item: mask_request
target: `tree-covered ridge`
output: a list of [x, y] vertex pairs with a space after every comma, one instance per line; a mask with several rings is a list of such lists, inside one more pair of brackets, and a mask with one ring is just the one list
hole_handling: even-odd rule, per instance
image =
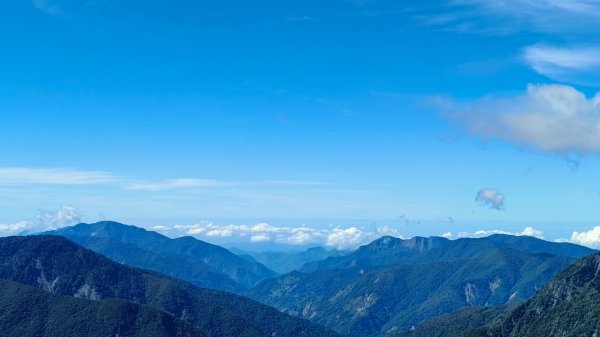
[[533, 336], [562, 337], [597, 337], [600, 333], [600, 253], [579, 260], [559, 275], [536, 294], [532, 299], [515, 309], [508, 318], [499, 325], [490, 329], [489, 334], [494, 337], [520, 337]]
[[222, 247], [189, 237], [184, 237], [172, 239], [158, 233], [141, 228], [110, 221], [103, 221], [98, 223], [88, 224], [84, 223], [50, 232], [48, 234], [64, 236], [86, 247], [109, 257], [114, 260], [138, 267], [156, 271], [191, 282], [202, 287], [231, 291], [239, 291], [253, 286], [262, 280], [277, 275], [259, 262], [244, 259]]
[[91, 299], [118, 298], [159, 308], [196, 327], [209, 336], [336, 336], [330, 330], [312, 324], [307, 321], [286, 315], [274, 309], [244, 297], [216, 290], [203, 289], [186, 282], [169, 278], [157, 273], [122, 265], [59, 236], [33, 236], [0, 238], [0, 278], [10, 280], [43, 289], [51, 293]]
[[200, 330], [176, 318], [172, 315], [153, 307], [117, 299], [109, 299], [97, 301], [52, 294], [36, 288], [0, 279], [0, 327], [1, 335], [7, 337], [36, 337], [40, 336], [49, 337], [112, 337], [117, 336], [140, 337], [206, 337]]
[[595, 254], [579, 260], [558, 275], [550, 282], [536, 293], [533, 298], [513, 308], [482, 308], [461, 310], [429, 320], [411, 331], [389, 336], [410, 337], [531, 337], [537, 336], [554, 337], [592, 337], [600, 335], [600, 254]]
[[[332, 257], [316, 263], [305, 265], [304, 272], [295, 272], [262, 282], [249, 292], [252, 297], [287, 313], [300, 316], [329, 327], [344, 335], [353, 336], [376, 336], [407, 331], [427, 320], [465, 307], [502, 305], [518, 303], [529, 298], [555, 275], [573, 262], [575, 257], [590, 254], [593, 250], [576, 245], [552, 243], [533, 238], [496, 235], [488, 238], [452, 240], [436, 237], [405, 240], [389, 237], [379, 239], [346, 256]], [[563, 255], [554, 255], [547, 253], [553, 250]]]

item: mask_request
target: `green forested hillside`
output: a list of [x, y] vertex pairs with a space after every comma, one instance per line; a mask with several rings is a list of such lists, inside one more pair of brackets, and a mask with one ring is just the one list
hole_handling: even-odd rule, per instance
[[5, 337], [65, 337], [111, 337], [118, 336], [141, 337], [205, 337], [199, 330], [167, 313], [158, 309], [148, 306], [117, 299], [110, 299], [95, 301], [52, 294], [36, 288], [5, 280], [0, 280], [0, 327], [1, 335]]
[[171, 239], [161, 234], [136, 227], [110, 221], [104, 221], [91, 224], [80, 224], [46, 233], [66, 237], [77, 243], [115, 260], [129, 265], [156, 271], [191, 282], [202, 287], [231, 291], [236, 291], [253, 286], [260, 281], [277, 274], [255, 261], [248, 261], [232, 253], [225, 248], [189, 237]]
[[117, 298], [142, 304], [146, 304], [159, 308], [196, 327], [209, 336], [335, 336], [330, 330], [312, 324], [307, 321], [283, 314], [275, 309], [246, 298], [221, 291], [199, 288], [187, 282], [176, 280], [154, 272], [124, 266], [96, 253], [81, 247], [66, 239], [58, 236], [33, 236], [0, 238], [0, 279], [6, 279], [39, 288], [53, 294], [65, 295], [96, 300], [100, 299]]
[[600, 253], [580, 260], [561, 273], [551, 282], [542, 289], [529, 301], [515, 309], [508, 318], [498, 326], [490, 329], [489, 334], [495, 337], [527, 337], [532, 336], [561, 337], [595, 337], [600, 335]]
[[[493, 236], [488, 238], [450, 241], [442, 238], [418, 238], [403, 240], [388, 237], [377, 240], [347, 256], [326, 259], [311, 266], [306, 265], [306, 270], [317, 267], [315, 272], [295, 272], [262, 282], [248, 293], [254, 298], [286, 312], [329, 327], [344, 335], [353, 336], [377, 336], [405, 331], [427, 320], [465, 307], [502, 305], [518, 303], [529, 298], [555, 275], [574, 261], [576, 256], [594, 252], [589, 249], [574, 245], [562, 245], [526, 237]], [[555, 247], [567, 256], [552, 255], [544, 252]]]
[[581, 259], [556, 276], [553, 280], [536, 293], [532, 299], [513, 308], [477, 308], [461, 310], [429, 320], [412, 331], [389, 335], [403, 337], [535, 337], [539, 336], [550, 337], [592, 337], [600, 335], [600, 255], [596, 254]]

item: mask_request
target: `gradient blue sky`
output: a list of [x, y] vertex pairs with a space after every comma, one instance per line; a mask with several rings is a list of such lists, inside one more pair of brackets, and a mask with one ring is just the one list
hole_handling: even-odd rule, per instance
[[[228, 242], [257, 236], [255, 242], [282, 242], [298, 227], [323, 232], [319, 238], [301, 244], [321, 243], [331, 235], [355, 229], [370, 238], [387, 229], [399, 235], [474, 235], [477, 230], [503, 230], [518, 234], [529, 225], [549, 239], [572, 238], [572, 233], [590, 230], [600, 219], [600, 96], [595, 96], [600, 84], [600, 0], [500, 0], [403, 1], [369, 0], [295, 1], [7, 0], [0, 2], [0, 214], [0, 229], [9, 234], [17, 229], [46, 226], [40, 214], [56, 214], [55, 226], [72, 218], [89, 222], [105, 218], [171, 231], [179, 224], [178, 236], [195, 227], [199, 238]], [[287, 230], [257, 231], [241, 228], [263, 222]], [[594, 245], [600, 242], [600, 228], [584, 233]], [[77, 208], [72, 217], [64, 216], [65, 205]], [[222, 231], [207, 237], [211, 228]]]

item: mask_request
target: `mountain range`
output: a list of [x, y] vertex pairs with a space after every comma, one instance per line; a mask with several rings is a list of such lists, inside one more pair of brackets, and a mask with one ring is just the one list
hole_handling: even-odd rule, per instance
[[229, 249], [241, 257], [250, 261], [258, 262], [266, 266], [270, 269], [280, 274], [283, 274], [291, 272], [295, 270], [299, 270], [306, 264], [322, 260], [331, 257], [342, 256], [350, 252], [333, 249], [334, 250], [328, 250], [322, 247], [313, 247], [308, 249], [300, 251], [263, 251], [259, 252], [253, 251], [246, 251], [233, 248]]
[[462, 337], [597, 336], [600, 331], [600, 257], [594, 250], [573, 244], [549, 242], [531, 237], [503, 235], [453, 240], [438, 237], [403, 239], [383, 237], [352, 252], [331, 251], [320, 248], [294, 252], [268, 252], [237, 255], [226, 249], [189, 237], [172, 239], [157, 233], [115, 222], [105, 221], [93, 224], [81, 224], [36, 236], [0, 238], [0, 331], [7, 336], [203, 336], [263, 336], [428, 337]]
[[571, 244], [549, 242], [530, 237], [518, 237], [503, 235], [496, 235], [485, 238], [450, 240], [437, 237], [426, 238], [418, 237], [407, 240], [390, 237], [384, 237], [362, 247], [350, 254], [307, 264], [300, 271], [265, 280], [249, 291], [249, 296], [284, 312], [301, 317], [331, 328], [345, 336], [380, 336], [409, 330], [427, 320], [465, 307], [511, 305], [528, 299], [554, 276], [580, 257], [594, 253], [591, 249]]
[[530, 300], [513, 307], [471, 308], [461, 310], [429, 320], [413, 330], [394, 335], [398, 337], [532, 337], [536, 336], [555, 337], [592, 337], [600, 335], [600, 254], [593, 254], [579, 260], [562, 272], [535, 294]]
[[162, 273], [172, 277], [185, 280], [201, 287], [238, 292], [253, 286], [262, 280], [275, 276], [275, 273], [260, 263], [242, 258], [222, 247], [198, 240], [190, 236], [172, 239], [155, 232], [132, 226], [110, 221], [104, 221], [91, 224], [84, 223], [45, 233], [47, 234], [63, 236], [83, 246], [121, 263]]
[[[0, 239], [0, 279], [16, 282], [22, 285], [38, 288], [54, 296], [47, 296], [25, 289], [24, 293], [33, 296], [28, 305], [31, 309], [24, 312], [17, 310], [4, 312], [4, 322], [13, 322], [12, 330], [5, 330], [17, 335], [22, 329], [24, 336], [33, 335], [37, 325], [57, 325], [57, 321], [49, 321], [52, 316], [36, 315], [45, 310], [67, 317], [78, 311], [78, 307], [89, 307], [90, 315], [107, 305], [119, 307], [122, 312], [142, 313], [140, 322], [153, 321], [162, 329], [173, 331], [190, 331], [191, 335], [198, 332], [207, 336], [337, 336], [332, 331], [288, 315], [244, 297], [221, 291], [201, 288], [184, 281], [177, 280], [155, 272], [131, 267], [115, 262], [60, 236], [9, 237]], [[97, 319], [114, 329], [132, 317], [123, 318], [122, 323], [110, 316], [117, 312], [102, 313]], [[86, 303], [69, 301], [58, 295], [102, 302]], [[8, 285], [0, 297], [9, 298], [16, 288]], [[16, 295], [13, 299], [3, 301], [6, 310], [22, 297]], [[86, 321], [76, 321], [73, 328], [83, 331]], [[46, 310], [48, 302], [54, 303], [62, 301], [58, 310], [53, 306]], [[126, 302], [106, 303], [102, 300], [119, 299]], [[21, 321], [30, 321], [31, 325], [19, 325]], [[109, 333], [102, 336], [114, 336]]]

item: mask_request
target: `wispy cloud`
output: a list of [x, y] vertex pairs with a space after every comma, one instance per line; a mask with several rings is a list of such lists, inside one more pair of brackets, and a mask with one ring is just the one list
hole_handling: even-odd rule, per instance
[[547, 33], [572, 32], [579, 34], [593, 34], [600, 26], [600, 3], [595, 0], [540, 0], [536, 1], [526, 0], [498, 0], [494, 1], [482, 0], [450, 0], [448, 10], [473, 13], [473, 28], [481, 28], [485, 26], [495, 26], [496, 30], [505, 32], [527, 30]]
[[116, 0], [30, 0], [34, 7], [50, 15], [65, 16], [70, 16], [81, 13], [83, 11], [91, 9], [107, 8], [111, 8], [117, 5]]
[[469, 104], [459, 104], [451, 100], [438, 100], [437, 104], [449, 118], [467, 127], [468, 130], [486, 140], [493, 139], [500, 139], [524, 146], [535, 150], [563, 155], [578, 154], [600, 154], [600, 93], [588, 99], [584, 94], [571, 86], [559, 85], [529, 85], [524, 94], [499, 98], [486, 97]]
[[505, 195], [501, 193], [495, 188], [485, 188], [477, 192], [475, 200], [483, 205], [496, 210], [503, 210], [504, 208]]
[[33, 5], [38, 9], [52, 15], [62, 14], [62, 9], [60, 5], [52, 0], [32, 0]]
[[321, 182], [301, 181], [266, 181], [246, 182], [226, 181], [207, 179], [183, 178], [178, 179], [170, 179], [153, 182], [135, 182], [131, 183], [126, 186], [128, 189], [135, 190], [152, 191], [150, 192], [160, 191], [182, 189], [204, 188], [219, 187], [241, 187], [264, 186], [274, 185], [303, 186], [322, 185], [326, 184]]
[[600, 83], [600, 47], [561, 47], [545, 45], [535, 45], [525, 48], [523, 56], [524, 61], [534, 70], [539, 73], [552, 79], [565, 82], [576, 83], [587, 85], [594, 85]]
[[83, 171], [61, 168], [34, 168], [12, 167], [0, 168], [0, 184], [35, 184], [58, 185], [79, 185], [102, 184], [113, 183], [118, 180], [115, 176], [109, 173], [100, 171]]
[[132, 183], [126, 186], [129, 189], [135, 190], [154, 191], [160, 191], [176, 189], [187, 188], [195, 188], [208, 187], [225, 186], [229, 184], [217, 180], [203, 179], [183, 178], [181, 179], [171, 179], [155, 182], [144, 182]]

